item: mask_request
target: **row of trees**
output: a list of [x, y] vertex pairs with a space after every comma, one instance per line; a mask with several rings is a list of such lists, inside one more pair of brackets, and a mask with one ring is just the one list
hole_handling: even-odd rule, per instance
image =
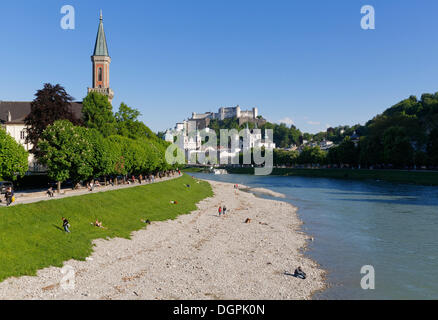
[[74, 182], [84, 181], [96, 177], [116, 177], [120, 175], [125, 176], [129, 174], [147, 174], [171, 169], [164, 158], [165, 146], [156, 140], [145, 137], [134, 139], [119, 135], [113, 135], [106, 137], [95, 128], [89, 128], [73, 125], [69, 120], [58, 120], [44, 130], [38, 143], [39, 155], [39, 161], [48, 168], [48, 177], [59, 183], [70, 179]]
[[393, 126], [386, 129], [381, 137], [374, 137], [366, 136], [361, 138], [359, 142], [355, 143], [347, 136], [343, 142], [327, 151], [323, 151], [318, 147], [304, 147], [301, 152], [295, 151], [289, 151], [278, 149], [274, 150], [274, 164], [277, 165], [316, 164], [325, 165], [349, 165], [354, 167], [389, 166], [395, 168], [399, 168], [429, 166], [434, 167], [438, 166], [438, 129], [432, 130], [428, 137], [426, 145], [424, 149], [416, 150], [414, 145], [404, 129], [398, 126]]
[[49, 178], [58, 181], [58, 189], [62, 181], [71, 180], [75, 183], [93, 178], [133, 174], [147, 174], [171, 169], [164, 157], [168, 143], [159, 138], [142, 122], [138, 119], [141, 114], [138, 110], [128, 107], [125, 103], [121, 103], [118, 111], [114, 114], [107, 96], [94, 92], [89, 93], [82, 103], [81, 113], [72, 109], [72, 98], [61, 85], [45, 84], [43, 89], [37, 91], [35, 100], [31, 103], [31, 111], [25, 120], [28, 129], [27, 142], [33, 146], [32, 151], [40, 163], [46, 166]]
[[[434, 94], [423, 94], [419, 100], [414, 95], [389, 108], [369, 121], [364, 126], [356, 125], [352, 127], [344, 126], [326, 129], [327, 131], [312, 135], [310, 141], [318, 142], [324, 139], [330, 140], [339, 145], [322, 154], [314, 148], [304, 148], [303, 155], [299, 155], [295, 152], [276, 151], [276, 163], [280, 165], [309, 163], [330, 164], [346, 164], [365, 167], [379, 166], [399, 168], [427, 166], [432, 167], [438, 167], [438, 93]], [[353, 142], [349, 137], [355, 133], [360, 136], [360, 141]]]

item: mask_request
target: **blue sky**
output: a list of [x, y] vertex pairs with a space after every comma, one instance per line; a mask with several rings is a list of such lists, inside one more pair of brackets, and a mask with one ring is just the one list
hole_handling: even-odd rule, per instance
[[[98, 26], [99, 10], [103, 9], [104, 25], [111, 57], [111, 87], [115, 90], [114, 110], [123, 102], [142, 111], [142, 120], [155, 131], [163, 130], [190, 116], [192, 112], [216, 111], [220, 106], [233, 106], [238, 104], [243, 108], [258, 107], [261, 114], [274, 123], [284, 119], [306, 132], [325, 130], [327, 126], [361, 124], [409, 95], [438, 91], [438, 1], [434, 0], [317, 0], [296, 1], [290, 0], [201, 0], [119, 1], [59, 0], [30, 1], [0, 1], [0, 100], [24, 101], [33, 99], [34, 92], [46, 82], [62, 84], [72, 96], [79, 100], [83, 99], [91, 82], [91, 56]], [[376, 30], [361, 30], [360, 23], [362, 17], [360, 10], [363, 5], [373, 5], [376, 12]], [[60, 28], [61, 6], [74, 5], [76, 16], [75, 30], [64, 30]]]

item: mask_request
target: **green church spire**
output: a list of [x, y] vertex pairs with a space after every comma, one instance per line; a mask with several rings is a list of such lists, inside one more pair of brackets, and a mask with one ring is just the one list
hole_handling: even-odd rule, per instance
[[102, 10], [100, 13], [100, 21], [97, 35], [96, 40], [94, 52], [93, 56], [109, 56], [107, 44], [104, 30], [103, 25]]

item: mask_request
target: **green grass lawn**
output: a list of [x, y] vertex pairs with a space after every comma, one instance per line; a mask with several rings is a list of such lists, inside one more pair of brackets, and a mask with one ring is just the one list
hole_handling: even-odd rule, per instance
[[[438, 172], [416, 171], [388, 170], [346, 169], [303, 169], [281, 168], [274, 168], [271, 175], [291, 176], [316, 177], [362, 180], [379, 180], [397, 183], [401, 183], [436, 186], [438, 185]], [[249, 174], [254, 174], [254, 168], [232, 168], [234, 169], [228, 169], [228, 173]]]
[[[208, 182], [197, 182], [189, 176], [185, 175], [180, 178], [154, 184], [67, 198], [0, 208], [0, 282], [11, 276], [36, 275], [37, 270], [51, 266], [61, 267], [64, 261], [71, 259], [83, 260], [92, 253], [92, 241], [99, 238], [114, 237], [129, 238], [132, 232], [144, 228], [145, 224], [139, 220], [148, 219], [152, 221], [159, 221], [173, 219], [182, 214], [186, 214], [196, 209], [196, 204], [204, 198], [214, 195]], [[67, 234], [63, 231], [61, 217], [65, 216], [69, 220], [71, 233]], [[90, 225], [98, 218], [107, 229], [101, 229]], [[170, 200], [175, 200], [179, 204], [171, 204]], [[190, 188], [186, 187], [190, 183]]]

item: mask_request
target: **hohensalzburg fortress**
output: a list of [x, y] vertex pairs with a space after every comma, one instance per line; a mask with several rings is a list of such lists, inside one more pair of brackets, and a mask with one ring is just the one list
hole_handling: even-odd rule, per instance
[[[175, 142], [175, 137], [179, 137], [177, 144], [181, 149], [185, 151], [186, 159], [191, 159], [193, 154], [206, 151], [203, 147], [203, 140], [199, 131], [206, 129], [206, 133], [210, 131], [209, 126], [212, 120], [222, 121], [226, 119], [236, 119], [240, 126], [249, 123], [255, 124], [256, 128], [261, 126], [266, 123], [266, 120], [259, 116], [257, 107], [250, 110], [241, 110], [241, 107], [238, 105], [234, 107], [223, 107], [219, 108], [217, 113], [213, 112], [199, 113], [192, 112], [192, 117], [176, 124], [174, 129], [168, 129], [165, 134], [164, 139], [171, 143]], [[225, 150], [221, 149], [221, 153], [220, 157], [227, 156], [233, 156], [234, 153], [253, 148], [262, 147], [275, 149], [275, 144], [271, 141], [264, 139], [261, 134], [247, 128], [244, 135], [244, 139], [240, 139], [238, 149], [234, 150]]]
[[252, 110], [242, 110], [238, 104], [236, 107], [220, 107], [217, 113], [212, 112], [202, 113], [203, 114], [192, 113], [192, 117], [191, 120], [200, 120], [209, 119], [214, 120], [212, 119], [223, 120], [229, 118], [236, 118], [240, 120], [247, 120], [257, 119], [258, 115], [258, 108], [252, 108]]

